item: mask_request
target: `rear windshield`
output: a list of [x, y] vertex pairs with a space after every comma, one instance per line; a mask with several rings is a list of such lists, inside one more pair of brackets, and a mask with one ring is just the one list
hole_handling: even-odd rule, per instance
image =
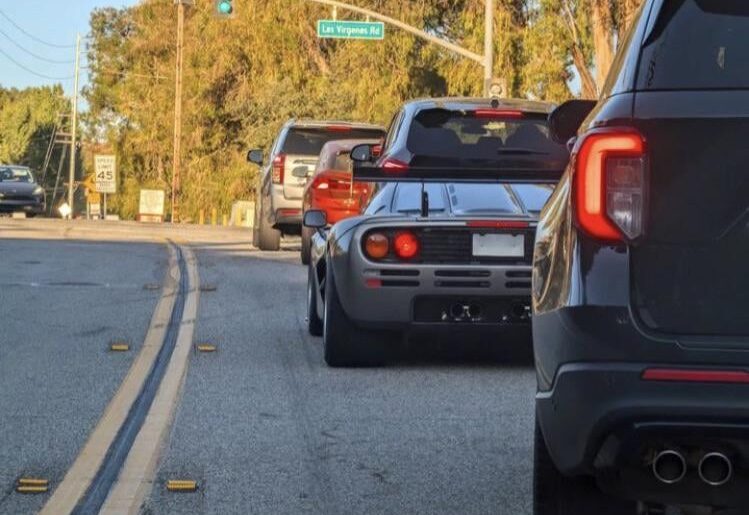
[[375, 129], [330, 130], [323, 128], [290, 128], [282, 147], [281, 153], [293, 155], [303, 155], [318, 156], [324, 145], [330, 141], [345, 139], [378, 139], [384, 137], [384, 131]]
[[452, 212], [457, 215], [467, 215], [483, 213], [514, 214], [523, 214], [526, 210], [533, 213], [538, 213], [546, 202], [552, 191], [552, 187], [545, 185], [521, 184], [511, 185], [489, 184], [455, 183], [447, 186]]
[[643, 48], [638, 84], [640, 90], [674, 89], [717, 89], [749, 87], [749, 4], [748, 0], [667, 0], [653, 30]]
[[521, 118], [487, 118], [476, 116], [474, 112], [449, 111], [444, 109], [426, 109], [418, 113], [412, 121], [407, 141], [407, 148], [414, 155], [411, 166], [492, 166], [502, 162], [508, 165], [526, 166], [540, 162], [559, 161], [562, 169], [569, 155], [566, 148], [553, 142], [550, 138], [545, 116], [526, 115]]
[[34, 179], [32, 173], [28, 168], [14, 167], [0, 167], [0, 182], [34, 183]]

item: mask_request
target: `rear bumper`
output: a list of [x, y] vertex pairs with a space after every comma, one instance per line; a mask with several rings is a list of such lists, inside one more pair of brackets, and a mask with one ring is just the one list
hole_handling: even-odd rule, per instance
[[[688, 503], [693, 502], [725, 506], [745, 506], [749, 501], [744, 494], [749, 482], [749, 386], [732, 384], [681, 383], [646, 381], [640, 379], [648, 364], [588, 363], [561, 366], [550, 391], [538, 393], [536, 399], [537, 415], [554, 464], [567, 475], [594, 474], [604, 488], [626, 497], [663, 502]], [[651, 472], [652, 451], [671, 447], [683, 449], [689, 465], [687, 476], [680, 484], [665, 488], [654, 479]], [[735, 458], [735, 480], [722, 487], [710, 487], [701, 482], [696, 471], [699, 456], [710, 450], [719, 450]], [[613, 469], [618, 471], [613, 481], [607, 472]], [[663, 364], [653, 365], [662, 368]]]
[[22, 212], [30, 214], [45, 214], [46, 206], [44, 202], [36, 202], [32, 200], [0, 200], [0, 213], [7, 213]]

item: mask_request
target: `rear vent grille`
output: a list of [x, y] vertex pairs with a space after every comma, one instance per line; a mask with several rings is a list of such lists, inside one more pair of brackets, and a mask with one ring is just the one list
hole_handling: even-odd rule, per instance
[[385, 277], [413, 277], [421, 275], [419, 270], [403, 270], [387, 269], [385, 270], [380, 270], [379, 272], [380, 276]]
[[490, 277], [491, 272], [486, 270], [439, 270], [435, 272], [435, 276], [439, 277], [456, 278], [477, 278]]
[[447, 288], [489, 288], [492, 284], [488, 281], [436, 281], [435, 284], [436, 287]]
[[531, 282], [529, 281], [512, 281], [505, 283], [506, 288], [511, 289], [530, 289], [531, 287]]
[[507, 272], [506, 273], [506, 277], [509, 278], [525, 278], [529, 279], [533, 276], [531, 271], [509, 271]]

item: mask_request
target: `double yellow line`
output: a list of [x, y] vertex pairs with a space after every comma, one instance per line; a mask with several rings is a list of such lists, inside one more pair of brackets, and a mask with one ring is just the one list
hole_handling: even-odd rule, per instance
[[[180, 395], [191, 349], [195, 324], [197, 317], [200, 289], [197, 259], [188, 246], [180, 246], [185, 261], [188, 278], [183, 316], [179, 327], [175, 349], [143, 425], [140, 429], [116, 482], [113, 486], [100, 513], [138, 513], [141, 505], [150, 491], [160, 456], [161, 445], [168, 433]], [[108, 451], [142, 389], [164, 343], [179, 290], [181, 276], [176, 247], [169, 244], [169, 263], [160, 298], [154, 313], [142, 348], [121, 385], [71, 467], [40, 513], [44, 515], [62, 515], [71, 513], [83, 497], [106, 458]]]

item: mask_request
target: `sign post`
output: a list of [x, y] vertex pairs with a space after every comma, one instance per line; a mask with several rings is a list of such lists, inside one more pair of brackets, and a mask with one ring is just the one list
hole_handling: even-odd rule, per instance
[[116, 193], [117, 189], [116, 156], [112, 155], [94, 155], [95, 171], [95, 191], [103, 194], [103, 218], [106, 219], [107, 213], [107, 194], [112, 193]]
[[318, 37], [332, 39], [352, 39], [375, 40], [383, 40], [385, 36], [385, 26], [383, 22], [366, 22], [350, 21], [328, 20], [319, 20], [317, 28]]

